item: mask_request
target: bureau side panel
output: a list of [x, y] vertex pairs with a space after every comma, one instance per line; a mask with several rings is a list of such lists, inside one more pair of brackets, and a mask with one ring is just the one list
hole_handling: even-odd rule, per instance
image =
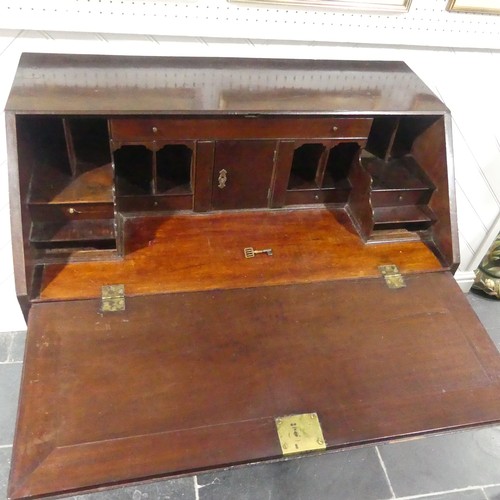
[[31, 169], [30, 148], [25, 146], [27, 139], [23, 133], [17, 126], [15, 113], [6, 112], [7, 145], [9, 182], [9, 192], [11, 219], [12, 242], [16, 291], [23, 313], [26, 318], [29, 308], [29, 298], [31, 291], [34, 269], [34, 256], [29, 244], [29, 232], [31, 223], [26, 202], [30, 183]]
[[459, 260], [458, 235], [456, 218], [455, 187], [451, 138], [451, 120], [448, 115], [444, 115], [418, 137], [413, 144], [412, 153], [417, 161], [423, 168], [433, 183], [436, 189], [429, 203], [429, 207], [433, 210], [437, 219], [431, 230], [433, 240], [445, 260], [445, 264], [454, 270], [458, 267]]

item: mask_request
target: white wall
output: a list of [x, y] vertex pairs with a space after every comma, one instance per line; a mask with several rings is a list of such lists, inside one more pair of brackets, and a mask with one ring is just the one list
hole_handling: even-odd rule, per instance
[[[21, 51], [46, 52], [156, 55], [174, 55], [354, 59], [405, 60], [448, 106], [452, 112], [460, 243], [462, 262], [456, 278], [466, 287], [471, 283], [472, 272], [500, 227], [500, 97], [500, 17], [448, 13], [444, 11], [445, 0], [414, 0], [409, 15], [369, 15], [349, 14], [320, 10], [259, 8], [228, 4], [224, 0], [173, 2], [167, 0], [151, 2], [96, 0], [39, 1], [25, 0], [22, 4], [24, 11], [19, 11], [19, 1], [3, 0], [0, 9], [0, 107], [4, 106]], [[18, 330], [25, 327], [15, 299], [10, 241], [4, 118], [0, 119], [0, 331]], [[136, 34], [98, 33], [94, 31], [105, 28]], [[65, 28], [83, 30], [78, 33], [63, 32]], [[344, 43], [354, 38], [361, 43]], [[55, 31], [34, 31], [43, 27]], [[456, 49], [465, 45], [475, 49]], [[387, 45], [399, 41], [402, 45]]]

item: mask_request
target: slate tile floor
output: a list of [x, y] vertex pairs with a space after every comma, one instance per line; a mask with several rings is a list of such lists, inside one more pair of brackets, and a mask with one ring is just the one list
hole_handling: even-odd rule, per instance
[[[241, 467], [230, 470], [165, 481], [161, 481], [70, 497], [74, 500], [168, 500], [361, 500], [408, 499], [451, 500], [500, 500], [500, 425], [492, 427], [430, 436], [417, 439], [359, 448], [280, 462]], [[0, 333], [0, 500], [6, 499], [6, 487], [11, 455], [13, 431], [22, 364], [25, 333]], [[472, 293], [468, 295], [470, 302], [500, 350], [500, 301]]]

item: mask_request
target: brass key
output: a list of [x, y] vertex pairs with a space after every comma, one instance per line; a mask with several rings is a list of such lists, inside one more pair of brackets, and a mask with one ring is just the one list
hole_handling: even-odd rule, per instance
[[245, 258], [252, 258], [256, 256], [254, 255], [261, 254], [267, 254], [267, 255], [272, 257], [273, 253], [272, 249], [255, 250], [251, 247], [246, 247], [248, 248], [244, 248], [244, 252]]

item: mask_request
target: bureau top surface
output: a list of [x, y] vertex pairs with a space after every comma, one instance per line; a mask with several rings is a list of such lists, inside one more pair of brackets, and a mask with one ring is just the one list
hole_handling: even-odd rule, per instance
[[390, 113], [441, 114], [448, 111], [446, 107], [404, 62], [250, 59], [105, 56], [42, 54], [22, 54], [6, 109], [15, 112], [86, 114], [101, 113], [126, 114], [240, 114], [251, 113], [274, 114], [290, 113], [307, 114], [381, 114]]

